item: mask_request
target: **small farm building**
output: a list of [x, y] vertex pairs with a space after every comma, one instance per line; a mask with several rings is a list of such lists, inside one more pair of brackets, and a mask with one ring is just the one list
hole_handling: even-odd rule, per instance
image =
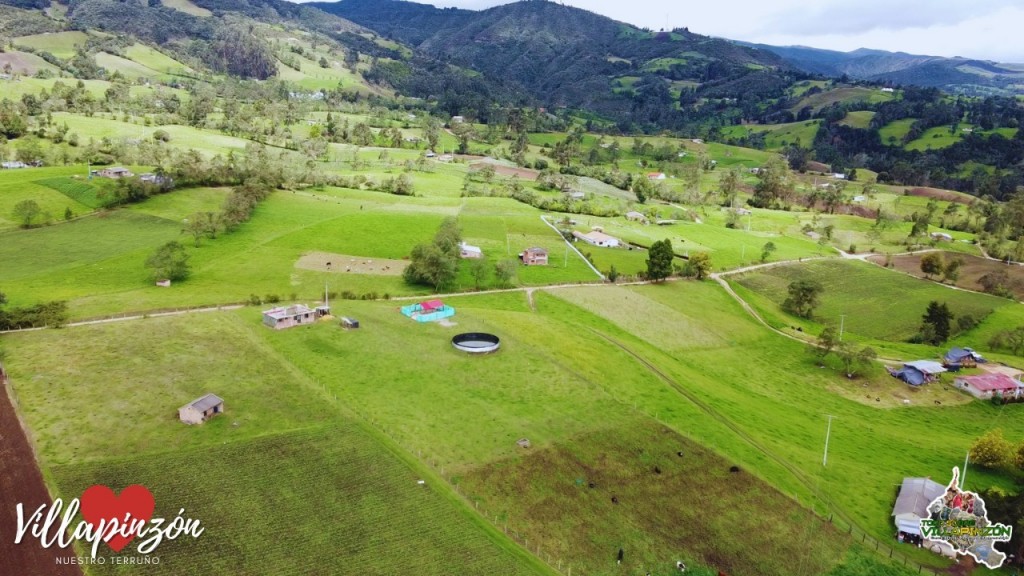
[[927, 478], [916, 478], [908, 477], [903, 479], [892, 513], [897, 530], [907, 534], [920, 535], [920, 520], [929, 518], [928, 507], [933, 501], [945, 493], [946, 487]]
[[224, 412], [224, 400], [216, 395], [211, 393], [195, 400], [179, 409], [179, 418], [183, 423], [190, 424], [201, 424], [213, 416]]
[[460, 245], [460, 257], [463, 258], [477, 259], [483, 257], [482, 249], [479, 247], [467, 244], [463, 241]]
[[1005, 398], [1020, 398], [1023, 392], [1024, 384], [1004, 374], [998, 373], [988, 373], [974, 376], [959, 376], [954, 379], [954, 387], [963, 390], [980, 399], [989, 399], [996, 395]]
[[654, 181], [661, 180], [665, 180], [667, 176], [663, 173], [659, 172], [655, 172], [649, 173], [647, 175], [648, 180]]
[[643, 214], [637, 211], [630, 211], [625, 214], [626, 219], [630, 221], [647, 222], [647, 217]]
[[548, 252], [546, 249], [538, 247], [533, 247], [525, 250], [519, 254], [521, 261], [526, 265], [548, 265]]
[[299, 325], [313, 323], [317, 317], [317, 312], [302, 304], [297, 304], [292, 306], [275, 308], [263, 312], [263, 324], [274, 329], [284, 329]]
[[93, 172], [95, 175], [106, 178], [117, 179], [130, 177], [134, 174], [129, 170], [122, 167], [111, 167], [98, 170]]
[[620, 243], [619, 239], [608, 235], [598, 231], [593, 231], [585, 234], [575, 231], [574, 230], [573, 236], [578, 239], [595, 246], [602, 247], [618, 247]]
[[405, 306], [400, 309], [402, 314], [410, 318], [419, 322], [428, 322], [435, 321], [454, 316], [455, 310], [453, 307], [446, 305], [440, 300], [430, 300], [421, 303]]

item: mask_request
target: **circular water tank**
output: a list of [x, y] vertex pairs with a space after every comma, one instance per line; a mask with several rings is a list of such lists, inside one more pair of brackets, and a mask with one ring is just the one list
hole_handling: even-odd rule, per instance
[[458, 334], [452, 338], [452, 343], [455, 348], [468, 353], [481, 354], [496, 351], [500, 345], [500, 339], [495, 335], [487, 333], [478, 333], [475, 332]]

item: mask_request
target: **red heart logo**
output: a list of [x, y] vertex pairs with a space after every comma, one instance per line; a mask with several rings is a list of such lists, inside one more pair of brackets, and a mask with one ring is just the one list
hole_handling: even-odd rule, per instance
[[[103, 539], [114, 552], [120, 552], [136, 535], [124, 536], [120, 534], [121, 526], [139, 521], [147, 524], [152, 517], [155, 505], [154, 497], [147, 488], [138, 484], [127, 486], [118, 497], [108, 486], [95, 485], [87, 489], [80, 498], [81, 515], [94, 531], [103, 522]], [[107, 539], [113, 532], [112, 522], [116, 520], [117, 524], [116, 528], [118, 533]]]

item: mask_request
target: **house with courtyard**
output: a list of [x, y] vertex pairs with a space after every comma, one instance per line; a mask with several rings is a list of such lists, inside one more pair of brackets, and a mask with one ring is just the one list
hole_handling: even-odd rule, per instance
[[183, 423], [190, 424], [201, 424], [216, 415], [224, 412], [224, 400], [218, 396], [211, 393], [201, 397], [179, 408], [179, 418]]

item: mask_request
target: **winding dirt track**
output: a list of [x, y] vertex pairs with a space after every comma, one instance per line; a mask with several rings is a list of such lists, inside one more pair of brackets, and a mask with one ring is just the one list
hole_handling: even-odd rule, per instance
[[14, 410], [6, 385], [0, 376], [0, 574], [14, 576], [83, 576], [78, 565], [58, 564], [58, 558], [70, 558], [75, 556], [73, 549], [63, 550], [54, 545], [47, 549], [43, 548], [29, 533], [19, 545], [14, 543], [18, 526], [17, 504], [23, 503], [26, 517], [42, 504], [50, 504], [51, 500], [27, 437]]

